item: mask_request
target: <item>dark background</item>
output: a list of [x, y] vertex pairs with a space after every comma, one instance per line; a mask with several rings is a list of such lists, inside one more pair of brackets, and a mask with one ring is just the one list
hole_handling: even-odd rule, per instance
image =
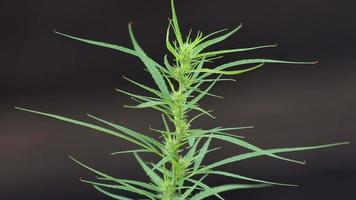
[[[114, 87], [136, 92], [135, 88], [122, 79], [122, 75], [150, 84], [151, 80], [138, 59], [112, 50], [87, 45], [53, 34], [52, 29], [83, 37], [130, 46], [127, 28], [128, 21], [133, 22], [137, 37], [146, 51], [155, 59], [161, 61], [166, 51], [163, 47], [169, 9], [169, 1], [108, 0], [104, 1], [65, 0], [9, 1], [1, 0], [0, 5], [1, 38], [0, 53], [1, 62], [0, 81], [0, 199], [8, 200], [33, 199], [69, 200], [80, 199], [108, 199], [90, 187], [77, 181], [79, 177], [93, 178], [92, 174], [74, 164], [66, 155], [72, 155], [90, 165], [119, 177], [147, 180], [132, 157], [127, 155], [113, 157], [108, 153], [135, 147], [126, 142], [83, 128], [38, 116], [14, 110], [12, 106], [21, 106], [91, 121], [85, 117], [85, 113], [91, 113], [140, 131], [146, 131], [149, 125], [160, 129], [159, 114], [148, 110], [128, 110], [121, 105], [133, 103], [127, 97], [115, 92]], [[214, 48], [234, 48], [279, 43], [279, 48], [261, 50], [248, 54], [237, 54], [226, 56], [226, 60], [256, 57], [297, 60], [320, 60], [319, 65], [268, 65], [254, 72], [237, 77], [237, 82], [219, 84], [213, 91], [226, 98], [222, 99], [207, 98], [202, 102], [206, 108], [215, 110], [216, 121], [206, 118], [198, 120], [195, 125], [205, 128], [220, 126], [255, 125], [255, 129], [241, 132], [250, 142], [267, 148], [312, 145], [344, 141], [354, 141], [356, 128], [355, 90], [356, 62], [356, 17], [355, 13], [356, 3], [350, 0], [306, 0], [234, 1], [230, 0], [208, 1], [199, 0], [181, 1], [177, 2], [177, 10], [185, 33], [191, 28], [209, 33], [222, 28], [233, 28], [241, 22], [245, 25], [240, 32]], [[280, 187], [230, 192], [225, 195], [227, 199], [263, 199], [316, 200], [353, 199], [356, 182], [356, 147], [352, 144], [334, 148], [290, 154], [294, 158], [308, 161], [305, 166], [264, 158], [260, 158], [227, 166], [226, 170], [257, 178], [300, 184], [297, 188]], [[224, 148], [212, 156], [208, 161], [238, 153], [242, 150], [224, 143]], [[213, 185], [236, 182], [235, 180], [212, 177], [208, 182]]]

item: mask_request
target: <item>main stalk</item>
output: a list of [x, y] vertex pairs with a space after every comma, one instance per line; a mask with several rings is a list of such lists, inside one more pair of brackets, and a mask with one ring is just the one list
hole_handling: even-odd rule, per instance
[[184, 159], [181, 154], [180, 154], [184, 145], [184, 141], [187, 136], [189, 128], [189, 124], [187, 118], [186, 110], [187, 97], [186, 93], [190, 86], [189, 74], [193, 66], [191, 56], [191, 52], [184, 48], [184, 46], [180, 49], [178, 57], [176, 57], [176, 64], [175, 69], [174, 78], [177, 83], [177, 90], [172, 92], [171, 97], [172, 101], [170, 107], [172, 114], [172, 121], [175, 130], [171, 137], [167, 137], [165, 142], [166, 146], [166, 155], [169, 160], [169, 172], [170, 176], [165, 177], [165, 185], [162, 192], [162, 200], [173, 200], [175, 197], [180, 195], [180, 188], [183, 184], [184, 177], [186, 176], [187, 165]]

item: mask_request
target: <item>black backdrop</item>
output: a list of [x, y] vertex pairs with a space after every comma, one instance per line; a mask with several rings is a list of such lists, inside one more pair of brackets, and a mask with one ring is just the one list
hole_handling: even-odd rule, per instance
[[[117, 88], [137, 92], [122, 79], [122, 74], [148, 84], [152, 81], [143, 70], [143, 66], [136, 58], [117, 52], [76, 42], [53, 34], [53, 29], [79, 36], [130, 46], [126, 23], [132, 21], [138, 38], [144, 48], [155, 60], [162, 60], [165, 32], [169, 15], [169, 1], [108, 0], [104, 1], [63, 0], [11, 1], [0, 1], [1, 29], [0, 61], [1, 65], [0, 82], [1, 102], [0, 123], [0, 194], [3, 200], [38, 199], [93, 199], [107, 199], [90, 187], [77, 181], [79, 177], [92, 178], [92, 174], [74, 164], [66, 155], [71, 155], [97, 168], [119, 177], [146, 179], [131, 156], [113, 157], [108, 153], [134, 147], [125, 142], [93, 131], [45, 118], [14, 110], [12, 106], [21, 106], [88, 120], [84, 113], [91, 113], [140, 131], [146, 131], [148, 126], [161, 127], [158, 114], [147, 110], [127, 110], [120, 105], [132, 103], [128, 98], [117, 93], [112, 89]], [[178, 14], [185, 33], [191, 28], [209, 33], [221, 28], [233, 28], [241, 22], [245, 25], [240, 32], [215, 48], [245, 47], [279, 42], [278, 48], [259, 51], [249, 54], [226, 55], [226, 61], [247, 57], [260, 57], [297, 60], [319, 60], [321, 64], [310, 66], [268, 65], [254, 72], [237, 77], [237, 82], [220, 84], [213, 91], [225, 97], [223, 100], [208, 98], [201, 104], [215, 111], [216, 120], [201, 119], [194, 125], [206, 128], [216, 126], [255, 125], [255, 129], [242, 132], [250, 141], [263, 147], [298, 146], [355, 140], [355, 92], [356, 76], [355, 41], [356, 22], [354, 1], [308, 0], [235, 1], [227, 0], [212, 1], [194, 0], [188, 1], [178, 0], [177, 4]], [[356, 172], [355, 145], [288, 155], [296, 159], [307, 160], [307, 165], [303, 166], [264, 158], [228, 165], [226, 169], [247, 176], [300, 184], [298, 188], [275, 187], [264, 189], [231, 192], [225, 195], [227, 199], [306, 199], [353, 199], [356, 182]], [[225, 144], [223, 150], [214, 154], [207, 161], [239, 153], [241, 149]], [[213, 185], [236, 182], [235, 180], [212, 177], [208, 182]]]

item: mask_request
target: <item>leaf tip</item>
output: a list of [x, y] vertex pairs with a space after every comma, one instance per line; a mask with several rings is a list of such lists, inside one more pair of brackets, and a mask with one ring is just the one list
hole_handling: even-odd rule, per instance
[[31, 110], [27, 109], [22, 107], [14, 106], [14, 109], [24, 111], [31, 112]]
[[74, 156], [69, 155], [68, 154], [68, 158], [77, 163], [79, 162], [73, 157]]
[[52, 32], [53, 30], [53, 33], [58, 34], [60, 34], [61, 36], [62, 33], [58, 31], [56, 30], [58, 29], [53, 28]]

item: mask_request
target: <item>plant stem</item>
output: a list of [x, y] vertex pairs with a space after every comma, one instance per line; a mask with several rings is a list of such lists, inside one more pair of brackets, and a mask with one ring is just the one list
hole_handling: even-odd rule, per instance
[[181, 156], [180, 153], [184, 144], [184, 140], [186, 137], [190, 126], [187, 120], [186, 109], [187, 96], [185, 94], [189, 85], [186, 84], [189, 83], [189, 77], [187, 74], [191, 68], [191, 60], [184, 55], [182, 60], [177, 59], [176, 74], [175, 79], [178, 83], [178, 90], [173, 92], [171, 95], [172, 102], [170, 106], [173, 116], [171, 120], [174, 126], [175, 131], [173, 137], [167, 137], [165, 142], [167, 151], [166, 150], [166, 155], [169, 159], [170, 171], [171, 176], [166, 180], [166, 186], [162, 192], [162, 200], [171, 200], [175, 197], [180, 195], [180, 191], [179, 186], [181, 186], [186, 175], [186, 166], [184, 160]]

